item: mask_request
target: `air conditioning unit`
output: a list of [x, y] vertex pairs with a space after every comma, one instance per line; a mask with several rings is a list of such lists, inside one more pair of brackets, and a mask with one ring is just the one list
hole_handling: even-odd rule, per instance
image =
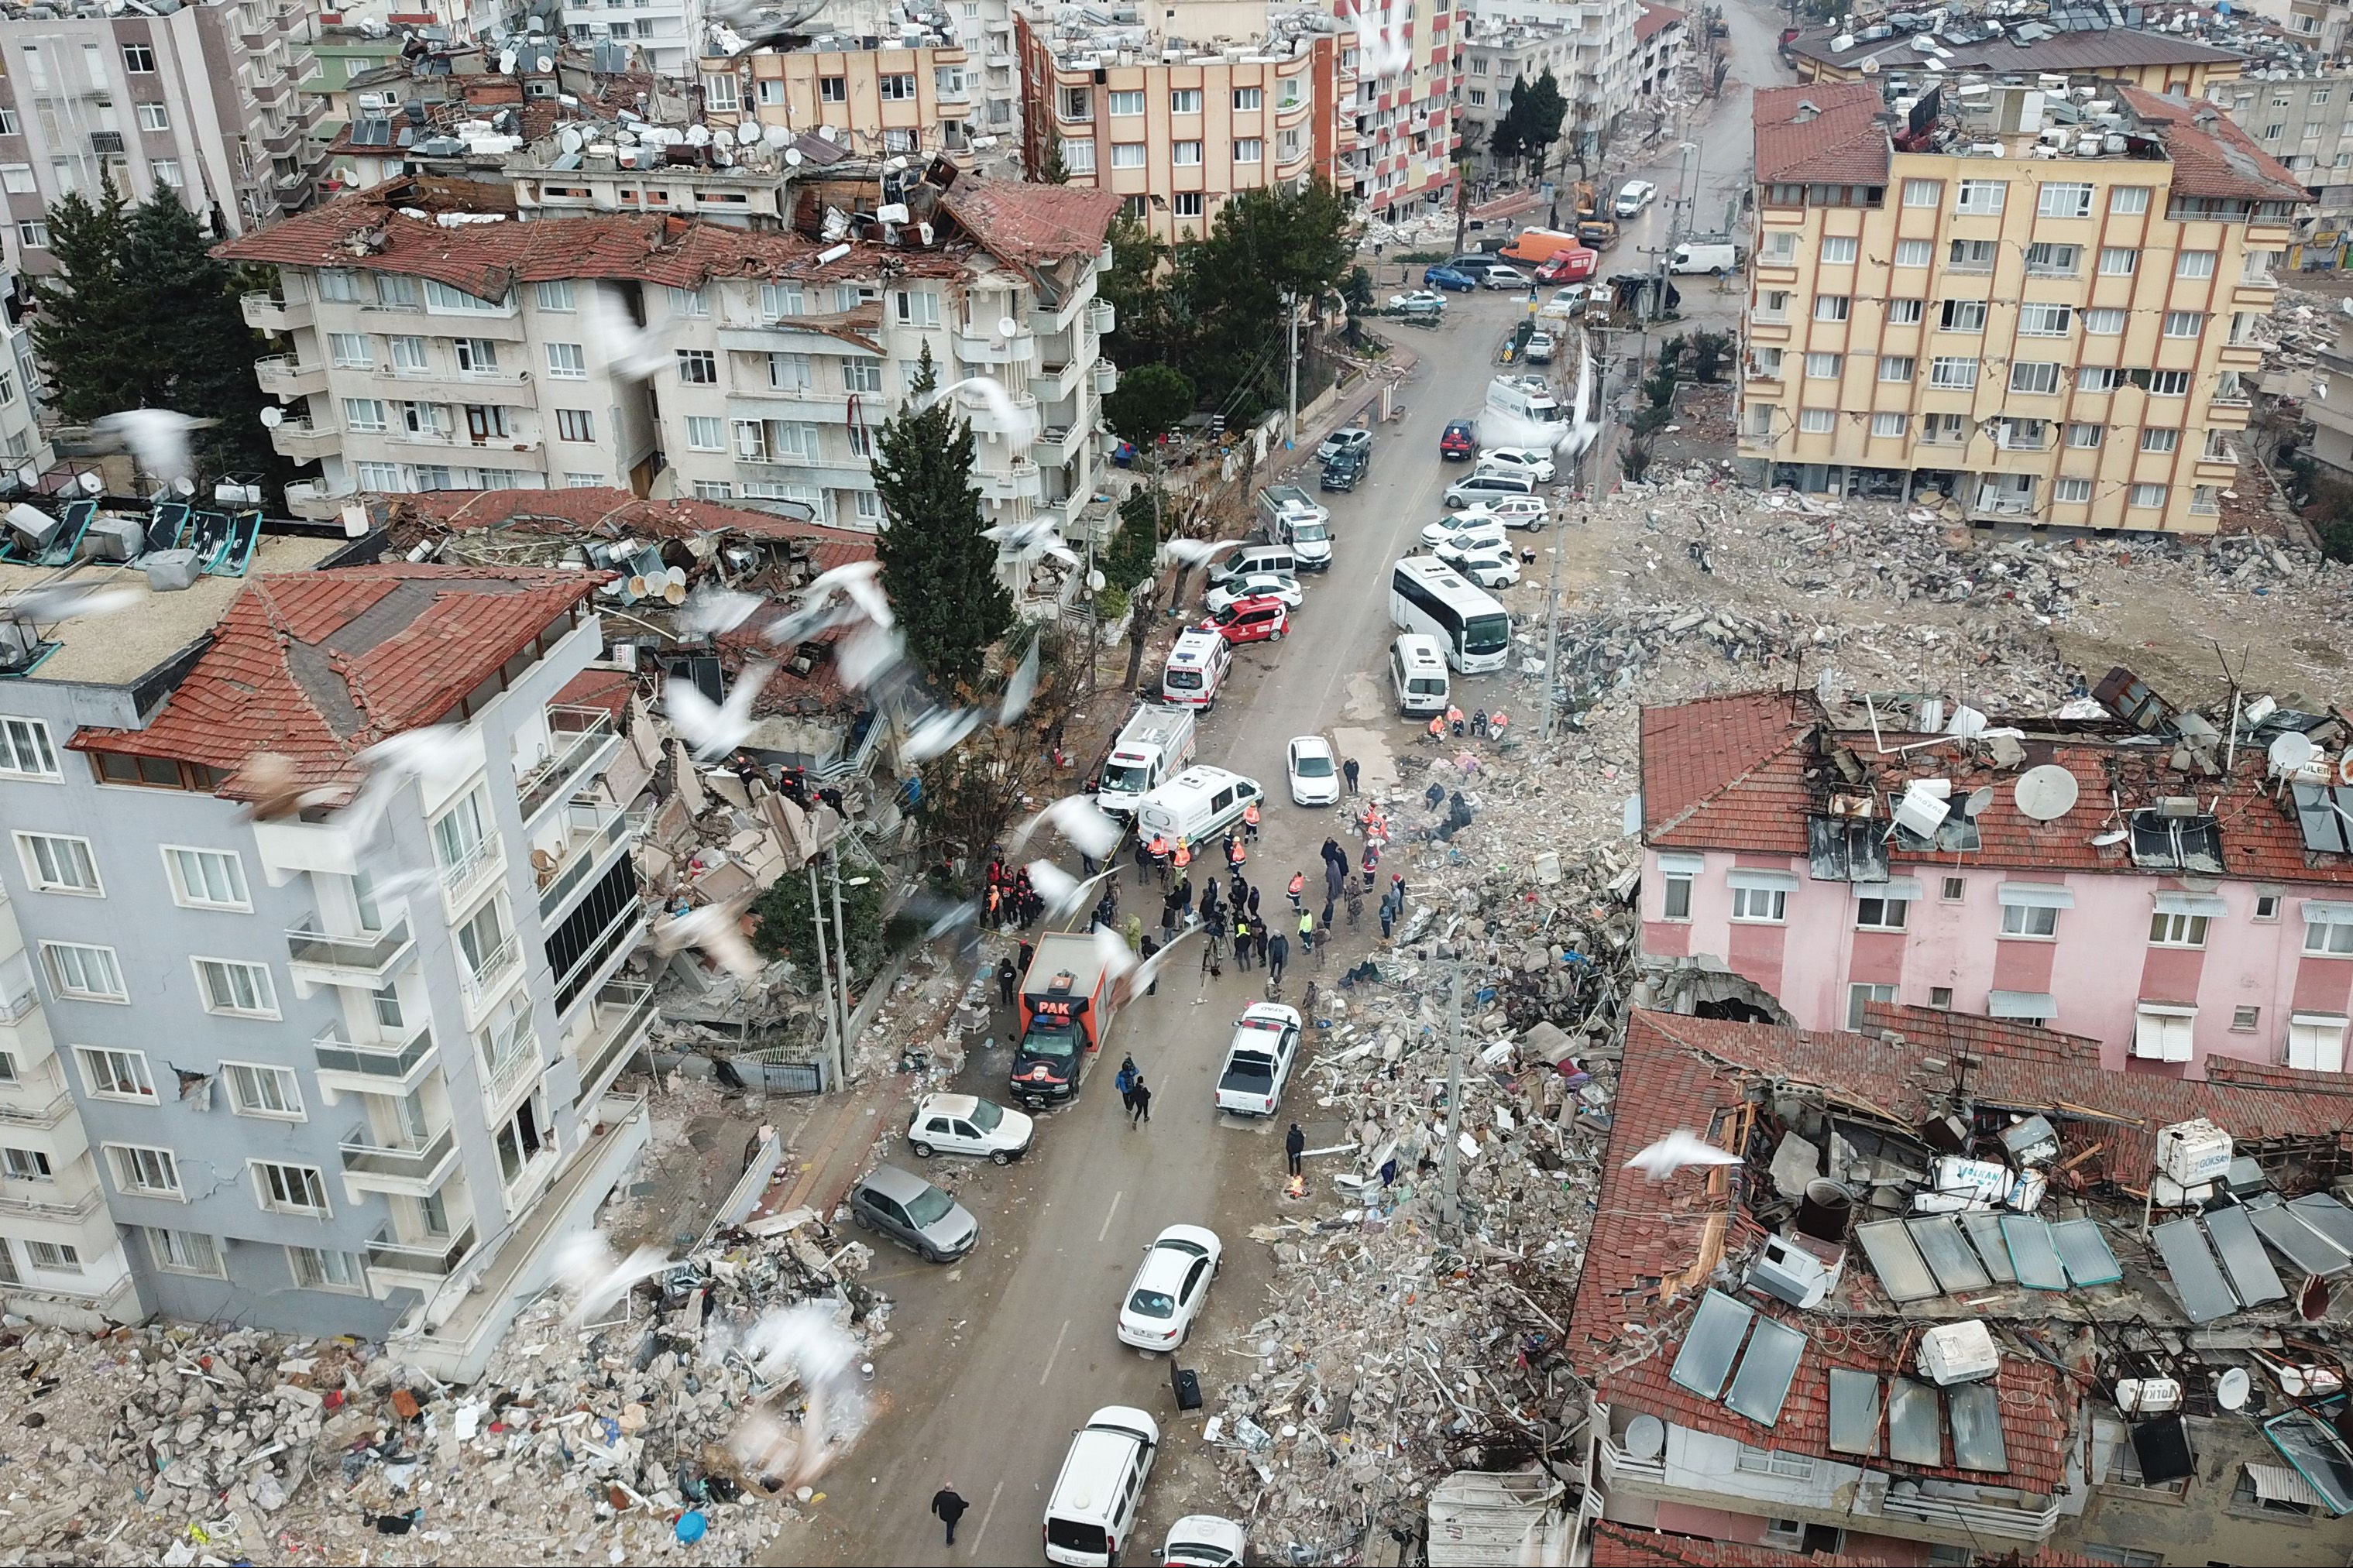
[[1915, 1359], [1920, 1373], [1939, 1386], [1982, 1381], [1997, 1374], [2001, 1358], [1983, 1321], [1969, 1320], [1939, 1325], [1924, 1332]]

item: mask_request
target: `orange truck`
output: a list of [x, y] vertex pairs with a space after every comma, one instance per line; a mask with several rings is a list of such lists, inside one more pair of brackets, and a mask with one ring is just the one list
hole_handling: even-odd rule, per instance
[[1518, 264], [1538, 266], [1547, 262], [1562, 251], [1578, 249], [1581, 244], [1574, 233], [1532, 227], [1523, 231], [1501, 250], [1500, 254], [1504, 258]]

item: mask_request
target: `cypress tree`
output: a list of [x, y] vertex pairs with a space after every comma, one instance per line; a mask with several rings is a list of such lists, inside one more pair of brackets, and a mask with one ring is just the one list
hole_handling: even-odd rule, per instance
[[219, 419], [217, 425], [194, 433], [198, 469], [206, 474], [272, 472], [285, 466], [272, 450], [257, 416], [268, 399], [257, 383], [253, 366], [262, 341], [243, 321], [231, 269], [207, 254], [210, 242], [185, 205], [161, 192], [132, 212], [122, 252], [124, 274], [132, 289], [144, 295], [142, 310], [153, 328], [153, 348], [164, 383], [151, 388], [150, 404]]
[[978, 494], [973, 486], [974, 442], [969, 425], [955, 418], [946, 398], [922, 406], [936, 385], [936, 372], [926, 347], [904, 410], [883, 425], [872, 472], [887, 521], [876, 546], [883, 583], [913, 659], [942, 687], [974, 687], [982, 672], [987, 649], [1012, 623], [1012, 598], [997, 574], [997, 545], [984, 536]]
[[45, 216], [57, 274], [36, 283], [35, 295], [38, 309], [30, 331], [49, 383], [48, 404], [64, 421], [80, 423], [144, 404], [155, 364], [153, 332], [161, 323], [138, 319], [138, 291], [124, 273], [122, 250], [129, 226], [125, 204], [109, 176], [102, 181], [96, 202], [73, 192], [49, 207]]

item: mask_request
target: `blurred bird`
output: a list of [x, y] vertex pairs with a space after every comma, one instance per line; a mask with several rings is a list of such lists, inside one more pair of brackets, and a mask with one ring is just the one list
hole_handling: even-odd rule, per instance
[[981, 531], [981, 536], [994, 541], [1010, 551], [1026, 554], [1033, 546], [1064, 543], [1060, 521], [1050, 516], [998, 524]]
[[299, 781], [295, 763], [290, 758], [273, 752], [260, 752], [250, 755], [237, 774], [237, 783], [253, 795], [244, 811], [244, 820], [276, 821], [297, 816], [302, 810], [332, 802], [340, 792], [331, 788], [305, 787]]
[[195, 471], [188, 433], [219, 424], [216, 418], [190, 416], [169, 409], [142, 408], [106, 415], [93, 422], [94, 426], [130, 448], [139, 468], [158, 479], [169, 480], [192, 476]]
[[1220, 552], [1240, 547], [1246, 542], [1239, 539], [1214, 542], [1182, 539], [1172, 539], [1162, 543], [1159, 552], [1163, 563], [1175, 563], [1188, 566], [1204, 563]]
[[1679, 1129], [1651, 1143], [1625, 1163], [1625, 1168], [1641, 1170], [1652, 1183], [1662, 1182], [1678, 1170], [1687, 1166], [1738, 1165], [1742, 1160], [1688, 1130]]
[[1053, 802], [1016, 827], [1006, 840], [1008, 854], [1018, 851], [1041, 826], [1050, 823], [1068, 842], [1096, 860], [1105, 858], [1115, 850], [1125, 831], [1120, 825], [1102, 811], [1089, 795], [1074, 795]]
[[668, 330], [639, 326], [626, 310], [600, 286], [592, 286], [586, 298], [586, 314], [593, 334], [611, 368], [627, 379], [644, 381], [674, 363]]
[[704, 761], [733, 752], [749, 735], [753, 726], [752, 705], [776, 668], [772, 663], [755, 662], [744, 666], [723, 704], [712, 704], [690, 679], [672, 679], [665, 685], [664, 710], [677, 731], [694, 746], [697, 758]]
[[1377, 26], [1367, 12], [1367, 0], [1357, 0], [1356, 14], [1359, 78], [1386, 78], [1402, 74], [1412, 67], [1413, 46], [1403, 26], [1389, 22], [1386, 6]]
[[664, 1271], [672, 1265], [665, 1250], [650, 1245], [638, 1247], [626, 1260], [618, 1260], [601, 1233], [590, 1229], [572, 1234], [562, 1245], [554, 1261], [555, 1282], [573, 1300], [565, 1321], [575, 1328], [587, 1320], [600, 1317], [640, 1282]]
[[1034, 445], [1038, 427], [1033, 412], [1021, 407], [1008, 390], [999, 382], [988, 376], [971, 376], [937, 388], [918, 407], [928, 409], [959, 390], [971, 389], [980, 396], [998, 426], [1008, 448], [1018, 453]]
[[911, 726], [901, 747], [902, 758], [910, 763], [923, 763], [944, 753], [959, 743], [977, 727], [983, 716], [978, 709], [934, 707]]
[[674, 617], [681, 630], [693, 636], [717, 637], [740, 626], [763, 602], [758, 595], [705, 585], [691, 592]]
[[666, 955], [691, 946], [704, 952], [734, 975], [746, 980], [757, 979], [766, 965], [743, 932], [740, 921], [750, 902], [747, 897], [693, 910], [656, 921], [650, 931], [657, 952]]
[[1050, 921], [1061, 919], [1083, 907], [1089, 894], [1095, 886], [1115, 872], [1117, 867], [1110, 867], [1083, 881], [1075, 879], [1050, 861], [1040, 858], [1030, 861], [1027, 868], [1033, 889], [1045, 903], [1045, 915]]
[[1039, 683], [1040, 639], [1033, 637], [1007, 684], [997, 721], [999, 726], [1011, 725], [1022, 718], [1033, 701]]
[[421, 783], [427, 795], [438, 798], [448, 794], [480, 763], [480, 752], [456, 725], [435, 725], [390, 736], [361, 752], [358, 760], [367, 773], [360, 788], [336, 818], [358, 844], [373, 839], [394, 798], [412, 780]]
[[62, 582], [29, 588], [0, 600], [0, 616], [39, 624], [50, 624], [80, 617], [112, 615], [138, 605], [143, 595], [130, 587], [102, 587]]
[[854, 691], [868, 689], [904, 659], [904, 639], [896, 629], [871, 621], [858, 626], [838, 642], [834, 655], [837, 672], [844, 689]]
[[830, 569], [811, 581], [802, 592], [806, 603], [819, 604], [835, 592], [842, 593], [865, 617], [885, 627], [894, 624], [895, 616], [880, 582], [881, 562], [871, 557]]

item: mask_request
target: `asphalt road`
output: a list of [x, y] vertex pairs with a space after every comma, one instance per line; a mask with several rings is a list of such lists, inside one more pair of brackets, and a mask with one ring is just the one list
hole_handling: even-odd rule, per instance
[[[1209, 1224], [1227, 1242], [1227, 1265], [1180, 1363], [1198, 1369], [1212, 1411], [1223, 1382], [1248, 1368], [1225, 1344], [1262, 1314], [1271, 1260], [1244, 1233], [1279, 1210], [1282, 1129], [1297, 1116], [1314, 1146], [1336, 1141], [1301, 1075], [1274, 1121], [1245, 1124], [1212, 1111], [1211, 1079], [1240, 1010], [1261, 994], [1262, 972], [1208, 981], [1187, 959], [1115, 1021], [1110, 1055], [1072, 1108], [1047, 1117], [1031, 1159], [1008, 1169], [959, 1165], [957, 1194], [983, 1221], [981, 1247], [958, 1268], [931, 1267], [886, 1245], [868, 1283], [895, 1298], [892, 1342], [878, 1357], [877, 1422], [827, 1477], [815, 1523], [780, 1537], [774, 1561], [804, 1563], [1039, 1563], [1042, 1508], [1072, 1431], [1103, 1404], [1136, 1404], [1161, 1421], [1165, 1441], [1137, 1539], [1154, 1552], [1175, 1518], [1224, 1507], [1198, 1450], [1199, 1415], [1176, 1412], [1165, 1357], [1146, 1357], [1113, 1339], [1114, 1310], [1145, 1245], [1170, 1223]], [[1378, 430], [1370, 479], [1354, 493], [1334, 496], [1335, 564], [1311, 581], [1290, 637], [1241, 650], [1235, 678], [1203, 726], [1198, 755], [1261, 780], [1272, 799], [1248, 872], [1271, 909], [1293, 869], [1305, 869], [1320, 898], [1319, 847], [1327, 835], [1348, 840], [1336, 812], [1290, 805], [1282, 778], [1286, 740], [1320, 730], [1364, 764], [1367, 786], [1384, 774], [1388, 750], [1414, 740], [1385, 692], [1388, 571], [1442, 510], [1442, 489], [1466, 470], [1436, 456], [1443, 423], [1482, 407], [1494, 345], [1525, 305], [1519, 297], [1454, 296], [1442, 329], [1409, 331], [1421, 367], [1403, 390], [1404, 417]], [[1132, 1131], [1108, 1079], [1121, 1051], [1133, 1052], [1155, 1094], [1152, 1124]], [[948, 1482], [972, 1503], [955, 1548], [944, 1550], [928, 1500]], [[959, 1087], [1001, 1098], [1008, 1053], [1001, 1041], [974, 1057]], [[1364, 931], [1343, 933], [1322, 976], [1327, 984], [1378, 936], [1368, 903]], [[1504, 675], [1456, 682], [1464, 709], [1502, 702]], [[1123, 870], [1123, 911], [1157, 903]], [[1293, 1002], [1316, 970], [1294, 963], [1285, 997]]]

